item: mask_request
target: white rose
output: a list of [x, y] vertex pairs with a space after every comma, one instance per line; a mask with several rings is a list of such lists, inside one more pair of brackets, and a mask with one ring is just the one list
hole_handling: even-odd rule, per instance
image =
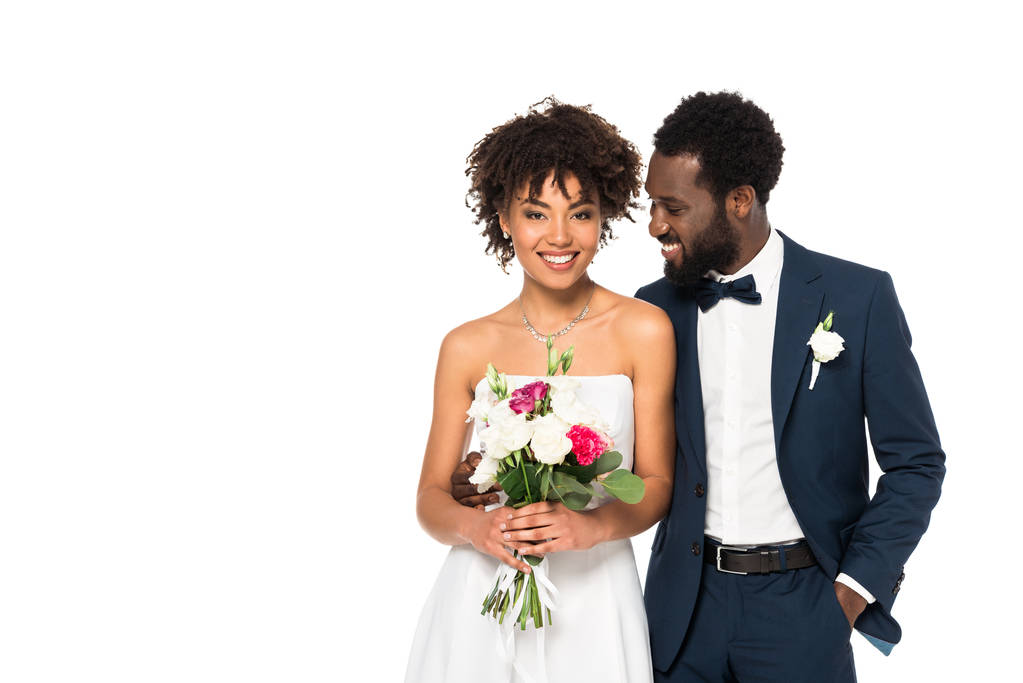
[[485, 445], [491, 456], [500, 460], [511, 452], [523, 448], [530, 440], [533, 434], [533, 423], [527, 422], [525, 414], [517, 414], [508, 406], [508, 399], [498, 403], [489, 410], [488, 419], [489, 423], [487, 427], [480, 432], [480, 439]]
[[485, 456], [477, 466], [473, 475], [469, 478], [469, 482], [476, 485], [478, 493], [482, 493], [490, 489], [496, 479], [499, 463], [500, 460]]
[[824, 331], [820, 324], [807, 343], [811, 348], [813, 352], [815, 360], [822, 363], [828, 362], [836, 358], [844, 349], [844, 339], [838, 334], [832, 331]]
[[481, 424], [485, 423], [487, 420], [488, 413], [497, 402], [497, 397], [487, 384], [482, 384], [477, 389], [474, 400], [467, 412], [468, 417], [466, 420], [467, 423], [474, 419]]
[[537, 460], [545, 464], [561, 464], [572, 448], [572, 441], [565, 435], [572, 426], [554, 414], [550, 413], [544, 416], [534, 419], [532, 423], [534, 430], [531, 443], [531, 448]]
[[491, 406], [488, 412], [488, 422], [492, 425], [520, 420], [524, 420], [526, 416], [515, 413], [510, 406], [510, 399], [506, 399]]

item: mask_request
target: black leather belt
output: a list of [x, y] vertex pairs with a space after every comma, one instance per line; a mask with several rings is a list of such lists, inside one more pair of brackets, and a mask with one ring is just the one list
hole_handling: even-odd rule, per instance
[[764, 574], [810, 567], [816, 565], [817, 561], [806, 541], [783, 547], [774, 546], [751, 548], [739, 548], [720, 545], [708, 538], [706, 544], [705, 563], [715, 566], [721, 572], [744, 575], [751, 574]]

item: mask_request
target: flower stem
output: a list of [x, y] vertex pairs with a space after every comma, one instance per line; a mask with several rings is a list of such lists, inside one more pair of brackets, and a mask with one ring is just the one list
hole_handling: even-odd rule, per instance
[[[531, 494], [522, 456], [520, 451], [516, 451], [516, 462], [520, 469], [523, 481], [526, 491], [526, 501], [530, 503], [534, 502]], [[528, 449], [528, 445], [524, 448]]]

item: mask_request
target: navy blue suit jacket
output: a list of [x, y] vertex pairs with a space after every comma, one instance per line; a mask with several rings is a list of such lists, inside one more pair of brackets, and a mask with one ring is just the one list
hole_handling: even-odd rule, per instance
[[[904, 576], [902, 568], [927, 527], [945, 473], [944, 456], [919, 369], [911, 351], [911, 337], [889, 274], [807, 250], [783, 235], [784, 248], [771, 373], [771, 398], [778, 466], [788, 501], [821, 567], [832, 580], [841, 572], [849, 574], [877, 598], [856, 621], [856, 627], [886, 653], [901, 637], [901, 629], [890, 613]], [[702, 494], [707, 481], [703, 407], [697, 351], [697, 306], [693, 298], [663, 278], [640, 289], [635, 296], [665, 309], [674, 324], [677, 346], [676, 410], [677, 448], [673, 498], [670, 512], [657, 528], [646, 580], [645, 595], [654, 667], [665, 672], [680, 650], [693, 610], [704, 565], [702, 554], [706, 498]], [[833, 361], [823, 364], [813, 392], [808, 389], [812, 358], [807, 342], [816, 325], [833, 309], [835, 331], [845, 339], [845, 350]], [[869, 497], [867, 436], [864, 417], [882, 474], [873, 499]]]

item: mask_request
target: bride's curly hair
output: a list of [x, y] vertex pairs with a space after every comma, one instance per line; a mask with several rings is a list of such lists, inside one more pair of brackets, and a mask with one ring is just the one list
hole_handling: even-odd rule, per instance
[[518, 116], [495, 128], [475, 145], [467, 160], [470, 185], [465, 204], [475, 213], [477, 223], [485, 224], [481, 235], [488, 238], [487, 254], [494, 253], [503, 271], [514, 256], [512, 240], [504, 238], [499, 215], [508, 211], [515, 191], [528, 184], [529, 197], [534, 198], [542, 192], [543, 182], [551, 171], [561, 192], [568, 197], [564, 179], [566, 172], [578, 178], [584, 196], [596, 191], [599, 201], [601, 220], [600, 245], [614, 238], [610, 224], [612, 220], [624, 218], [634, 222], [628, 210], [639, 207], [634, 198], [639, 195], [641, 159], [634, 145], [621, 136], [617, 128], [585, 106], [581, 107], [563, 104], [552, 96], [530, 107], [527, 114]]

